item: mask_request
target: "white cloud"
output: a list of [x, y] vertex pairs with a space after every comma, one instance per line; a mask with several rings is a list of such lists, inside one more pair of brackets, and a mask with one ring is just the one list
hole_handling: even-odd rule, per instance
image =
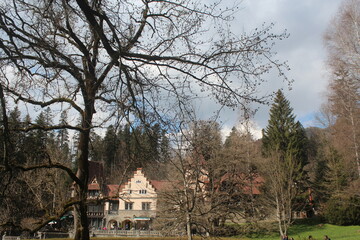
[[[256, 139], [260, 139], [262, 136], [262, 128], [254, 121], [251, 120], [247, 122], [247, 126], [243, 124], [245, 123], [240, 121], [234, 125], [239, 132], [241, 132], [245, 133], [248, 131], [249, 131], [253, 138]], [[221, 131], [222, 135], [223, 141], [229, 136], [231, 132], [233, 127], [227, 126], [229, 125], [224, 125]]]

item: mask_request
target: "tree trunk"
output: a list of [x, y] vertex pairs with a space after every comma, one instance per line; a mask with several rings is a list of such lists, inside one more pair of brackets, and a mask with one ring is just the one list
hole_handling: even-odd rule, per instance
[[87, 96], [84, 96], [85, 107], [84, 116], [82, 122], [82, 130], [84, 131], [80, 132], [80, 136], [78, 146], [78, 154], [77, 161], [78, 165], [77, 176], [81, 184], [77, 184], [75, 187], [75, 197], [79, 202], [75, 208], [76, 217], [74, 216], [76, 220], [74, 220], [75, 240], [89, 240], [90, 238], [88, 222], [87, 211], [87, 195], [88, 189], [89, 167], [89, 162], [88, 158], [89, 154], [90, 130], [91, 128], [92, 118], [94, 111], [94, 103]]
[[360, 164], [359, 153], [359, 149], [357, 141], [356, 127], [353, 115], [353, 113], [351, 110], [350, 114], [350, 118], [352, 134], [352, 140], [354, 145], [355, 161], [356, 163], [358, 176], [360, 177]]
[[75, 185], [75, 197], [79, 202], [74, 209], [75, 217], [74, 215], [74, 220], [75, 240], [88, 240], [90, 239], [88, 223], [87, 214], [87, 204], [86, 206], [87, 196], [89, 171], [88, 154], [88, 149], [90, 132], [88, 129], [87, 131], [80, 133], [79, 149], [78, 166], [77, 176], [82, 184], [80, 185]]
[[87, 209], [86, 202], [81, 201], [81, 203], [75, 207], [74, 212], [75, 235], [74, 239], [77, 240], [89, 240], [90, 238], [88, 223], [87, 213]]
[[276, 213], [278, 221], [279, 231], [280, 235], [283, 236], [284, 234], [282, 223], [282, 214], [280, 205], [280, 201], [278, 197], [276, 195]]
[[192, 240], [191, 224], [191, 217], [189, 212], [187, 212], [186, 219], [186, 224], [187, 238], [188, 240]]

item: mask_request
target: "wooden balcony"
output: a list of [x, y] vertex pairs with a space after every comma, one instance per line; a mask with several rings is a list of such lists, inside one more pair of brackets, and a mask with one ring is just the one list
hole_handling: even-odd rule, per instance
[[104, 212], [87, 212], [87, 216], [91, 218], [97, 217], [96, 218], [104, 217]]

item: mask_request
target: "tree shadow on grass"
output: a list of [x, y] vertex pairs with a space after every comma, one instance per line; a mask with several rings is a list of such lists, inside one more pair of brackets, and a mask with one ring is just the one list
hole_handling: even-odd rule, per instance
[[300, 235], [305, 232], [309, 232], [318, 230], [324, 228], [324, 223], [320, 220], [322, 219], [317, 219], [313, 218], [315, 219], [302, 219], [296, 220], [289, 230], [289, 233], [292, 235]]

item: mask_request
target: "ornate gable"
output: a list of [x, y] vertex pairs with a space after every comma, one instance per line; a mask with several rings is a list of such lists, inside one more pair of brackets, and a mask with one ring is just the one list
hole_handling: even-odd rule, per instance
[[146, 177], [142, 171], [142, 168], [138, 168], [134, 173], [134, 174], [128, 181], [125, 185], [123, 189], [123, 193], [127, 194], [138, 195], [145, 195], [149, 194], [152, 195], [156, 194], [156, 190], [154, 186], [152, 185], [150, 180]]

